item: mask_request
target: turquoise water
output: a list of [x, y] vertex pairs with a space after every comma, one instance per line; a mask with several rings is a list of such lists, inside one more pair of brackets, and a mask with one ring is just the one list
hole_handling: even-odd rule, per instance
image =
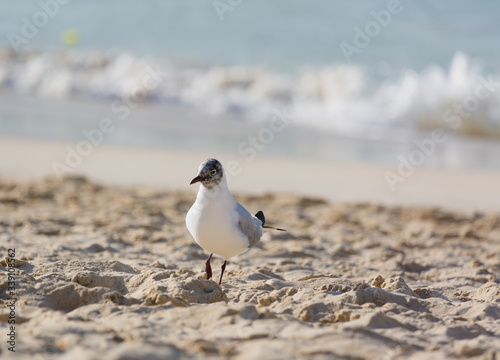
[[[232, 65], [256, 65], [290, 69], [305, 65], [317, 66], [344, 62], [345, 58], [339, 46], [341, 42], [353, 43], [355, 26], [362, 28], [373, 19], [371, 12], [387, 9], [390, 1], [357, 1], [353, 2], [321, 0], [243, 0], [230, 11], [224, 12], [222, 22], [211, 0], [187, 0], [179, 1], [152, 0], [144, 1], [120, 0], [90, 0], [82, 1], [72, 0], [59, 5], [60, 9], [30, 42], [28, 47], [39, 50], [66, 50], [60, 39], [63, 31], [68, 28], [77, 29], [80, 35], [79, 49], [107, 51], [111, 49], [211, 64]], [[480, 57], [488, 71], [498, 70], [500, 51], [496, 40], [500, 34], [500, 3], [495, 1], [446, 0], [442, 1], [400, 1], [401, 13], [391, 15], [391, 21], [360, 54], [353, 56], [353, 63], [375, 70], [379, 61], [387, 61], [395, 72], [410, 68], [419, 71], [432, 63], [446, 68], [457, 50], [473, 58]], [[7, 35], [10, 31], [20, 33], [23, 17], [31, 19], [36, 12], [41, 10], [40, 1], [26, 0], [20, 2], [0, 1], [0, 47], [9, 47]], [[229, 0], [220, 0], [227, 4]]]
[[[286, 108], [294, 117], [294, 127], [321, 132], [322, 144], [341, 137], [400, 144], [411, 149], [416, 134], [442, 128], [455, 136], [496, 141], [500, 136], [500, 48], [496, 45], [500, 34], [500, 1], [378, 1], [220, 0], [144, 1], [118, 0], [99, 1], [95, 0], [26, 0], [21, 2], [0, 1], [0, 96], [6, 105], [17, 95], [16, 108], [0, 109], [0, 134], [73, 138], [81, 132], [80, 122], [45, 119], [43, 136], [39, 127], [25, 126], [34, 113], [23, 109], [22, 101], [28, 97], [61, 101], [76, 99], [104, 104], [108, 110], [139, 97], [141, 106], [152, 105], [156, 112], [170, 114], [175, 109], [176, 119], [165, 119], [164, 124], [167, 133], [175, 121], [198, 117], [205, 123], [221, 118], [257, 124], [269, 121], [273, 113]], [[141, 145], [157, 145], [159, 131], [143, 127]], [[297, 147], [290, 151], [291, 142], [282, 148], [299, 156], [303, 148], [297, 136]], [[398, 144], [394, 151], [384, 149], [380, 157], [388, 159], [402, 148]], [[143, 83], [152, 77], [158, 81], [144, 91]], [[162, 124], [162, 116], [153, 116], [156, 129]], [[132, 136], [124, 136], [122, 142], [136, 143]], [[474, 94], [486, 87], [486, 95], [479, 98]], [[443, 158], [458, 158], [448, 151]], [[362, 151], [360, 157], [370, 157], [370, 152]], [[456, 127], [456, 116], [460, 116], [460, 125]], [[450, 141], [443, 148], [453, 149]], [[474, 148], [482, 146], [475, 139]]]

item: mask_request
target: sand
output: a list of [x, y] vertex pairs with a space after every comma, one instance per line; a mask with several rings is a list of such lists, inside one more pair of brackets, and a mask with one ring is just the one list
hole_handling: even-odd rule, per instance
[[[500, 216], [494, 212], [452, 211], [439, 208], [336, 202], [317, 197], [271, 192], [254, 195], [238, 192], [237, 199], [252, 212], [263, 210], [270, 224], [286, 228], [288, 232], [270, 232], [250, 251], [229, 261], [222, 287], [204, 278], [204, 263], [207, 255], [191, 238], [185, 227], [184, 218], [195, 197], [193, 192], [138, 186], [103, 185], [81, 177], [73, 177], [60, 182], [53, 177], [26, 181], [0, 179], [0, 252], [4, 258], [11, 247], [16, 249], [16, 354], [7, 351], [8, 312], [7, 276], [0, 276], [0, 357], [21, 359], [164, 359], [187, 358], [268, 359], [440, 359], [446, 357], [484, 359], [500, 359]], [[214, 276], [218, 277], [221, 258], [213, 260]], [[5, 259], [0, 265], [0, 273], [7, 274]]]
[[[386, 205], [409, 206], [431, 206], [468, 212], [477, 211], [500, 212], [500, 202], [498, 198], [498, 185], [500, 181], [500, 171], [492, 169], [469, 168], [465, 169], [447, 169], [419, 166], [404, 182], [397, 185], [395, 192], [391, 191], [384, 177], [386, 171], [397, 173], [397, 164], [382, 165], [378, 163], [327, 161], [302, 158], [268, 156], [267, 151], [259, 152], [252, 161], [234, 151], [183, 151], [161, 148], [113, 146], [103, 144], [96, 148], [73, 170], [73, 174], [84, 174], [89, 178], [100, 183], [126, 185], [144, 185], [148, 187], [186, 190], [190, 181], [194, 176], [198, 165], [208, 157], [218, 158], [225, 166], [232, 161], [239, 164], [239, 173], [228, 180], [232, 191], [260, 193], [269, 192], [285, 192], [303, 196], [312, 196], [335, 202], [368, 202]], [[54, 161], [64, 164], [68, 146], [75, 149], [76, 143], [35, 139], [16, 139], [0, 137], [0, 176], [25, 180], [55, 175], [52, 166]]]

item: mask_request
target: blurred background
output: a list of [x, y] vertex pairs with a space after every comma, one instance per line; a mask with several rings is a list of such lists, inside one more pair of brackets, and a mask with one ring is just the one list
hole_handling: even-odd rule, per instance
[[[411, 152], [419, 149], [416, 140], [432, 139], [432, 132], [441, 128], [446, 134], [446, 140], [436, 144], [417, 166], [444, 169], [481, 169], [496, 170], [500, 168], [500, 84], [499, 67], [500, 3], [493, 1], [470, 2], [465, 0], [423, 1], [363, 1], [349, 2], [318, 0], [213, 0], [200, 1], [62, 0], [26, 0], [19, 2], [1, 0], [0, 8], [0, 138], [54, 141], [76, 145], [108, 118], [114, 128], [101, 136], [94, 134], [100, 145], [173, 150], [177, 152], [192, 152], [233, 154], [247, 160], [254, 154], [315, 161], [381, 164], [396, 175], [402, 158], [411, 159]], [[56, 157], [62, 164], [68, 151], [63, 145]], [[22, 170], [10, 166], [13, 174]]]

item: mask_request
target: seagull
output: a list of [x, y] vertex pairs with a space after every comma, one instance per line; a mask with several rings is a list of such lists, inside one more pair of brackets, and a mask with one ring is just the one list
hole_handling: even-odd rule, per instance
[[287, 231], [283, 229], [265, 226], [265, 218], [262, 211], [258, 211], [255, 215], [251, 215], [242, 205], [235, 201], [228, 188], [226, 176], [221, 163], [217, 159], [210, 158], [199, 165], [198, 175], [191, 181], [190, 185], [201, 182], [196, 200], [188, 212], [186, 218], [186, 225], [191, 235], [202, 248], [210, 254], [205, 265], [207, 279], [211, 279], [212, 273], [210, 262], [214, 253], [224, 259], [219, 280], [220, 286], [228, 259], [241, 254], [257, 244], [261, 238], [265, 229], [273, 229], [281, 231]]

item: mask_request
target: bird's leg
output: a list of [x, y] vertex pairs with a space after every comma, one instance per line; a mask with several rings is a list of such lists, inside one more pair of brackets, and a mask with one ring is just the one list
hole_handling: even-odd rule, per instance
[[226, 259], [221, 267], [221, 273], [219, 282], [219, 286], [221, 285], [223, 274], [224, 273], [227, 261]]
[[212, 271], [210, 263], [210, 261], [212, 257], [213, 253], [211, 253], [206, 262], [206, 270], [207, 280], [211, 279], [212, 277]]

